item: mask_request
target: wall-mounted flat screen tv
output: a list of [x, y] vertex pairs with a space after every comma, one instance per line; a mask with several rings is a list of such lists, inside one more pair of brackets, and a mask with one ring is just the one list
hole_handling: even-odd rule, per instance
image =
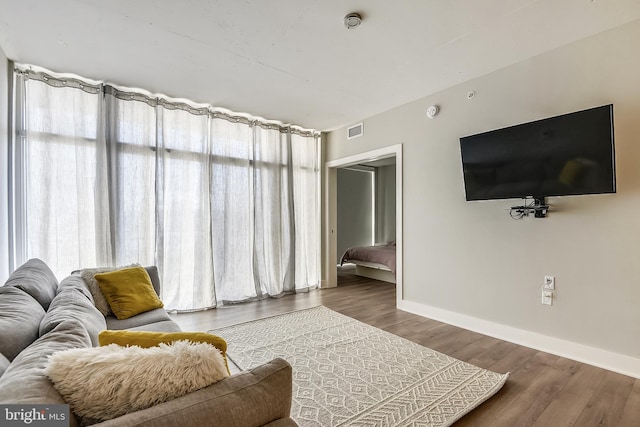
[[548, 196], [556, 196], [615, 193], [616, 189], [613, 114], [613, 104], [598, 107], [460, 138], [463, 173], [467, 201], [532, 197], [540, 200]]

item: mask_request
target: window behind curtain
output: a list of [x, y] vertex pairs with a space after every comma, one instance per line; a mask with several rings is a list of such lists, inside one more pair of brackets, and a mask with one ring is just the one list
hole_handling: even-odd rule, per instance
[[24, 157], [22, 161], [25, 168], [24, 178], [25, 228], [27, 258], [38, 257], [45, 259], [54, 267], [57, 274], [67, 273], [81, 265], [93, 265], [101, 258], [103, 226], [97, 219], [100, 207], [94, 197], [100, 172], [96, 170], [98, 124], [100, 95], [96, 93], [90, 93], [77, 89], [67, 89], [62, 97], [61, 89], [39, 82], [30, 82], [26, 86], [24, 112]]
[[190, 310], [215, 306], [220, 301], [240, 301], [315, 287], [319, 281], [319, 199], [318, 134], [215, 111], [210, 107], [184, 104], [134, 91], [126, 92], [107, 85], [93, 85], [40, 72], [17, 72], [17, 108], [23, 115], [16, 161], [24, 165], [15, 189], [25, 201], [17, 204], [17, 216], [26, 217], [24, 230], [13, 230], [19, 241], [15, 258], [20, 262], [36, 256], [46, 261], [60, 278], [79, 268], [137, 263], [159, 265], [164, 287], [162, 298], [169, 309]]

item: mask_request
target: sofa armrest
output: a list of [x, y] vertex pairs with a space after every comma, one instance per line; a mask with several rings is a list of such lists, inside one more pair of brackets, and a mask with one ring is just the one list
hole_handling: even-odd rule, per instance
[[298, 424], [291, 418], [282, 418], [277, 420], [276, 420], [267, 424], [262, 427], [298, 427]]
[[146, 409], [127, 414], [95, 425], [102, 427], [123, 427], [142, 426], [147, 427], [190, 426], [208, 425], [212, 426], [241, 427], [261, 426], [280, 419], [289, 417], [292, 397], [292, 368], [285, 360], [277, 358], [253, 369], [234, 375], [202, 389]]

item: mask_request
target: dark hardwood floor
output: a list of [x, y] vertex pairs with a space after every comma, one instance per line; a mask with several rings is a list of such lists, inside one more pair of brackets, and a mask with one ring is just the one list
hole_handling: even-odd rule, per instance
[[459, 421], [455, 426], [530, 426], [545, 427], [568, 426], [640, 426], [640, 380], [546, 353], [500, 340], [395, 309], [395, 285], [356, 276], [343, 271], [339, 272], [338, 287], [255, 302], [222, 307], [208, 311], [179, 314], [172, 316], [185, 331], [202, 331], [296, 310], [322, 305], [346, 315], [456, 358], [496, 372], [510, 372], [509, 380], [496, 395]]

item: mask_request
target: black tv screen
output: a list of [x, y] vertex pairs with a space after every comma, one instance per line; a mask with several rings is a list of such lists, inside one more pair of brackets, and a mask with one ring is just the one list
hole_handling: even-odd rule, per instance
[[480, 200], [574, 195], [616, 193], [613, 118], [613, 105], [603, 106], [460, 138], [460, 142], [466, 199], [470, 201]]

